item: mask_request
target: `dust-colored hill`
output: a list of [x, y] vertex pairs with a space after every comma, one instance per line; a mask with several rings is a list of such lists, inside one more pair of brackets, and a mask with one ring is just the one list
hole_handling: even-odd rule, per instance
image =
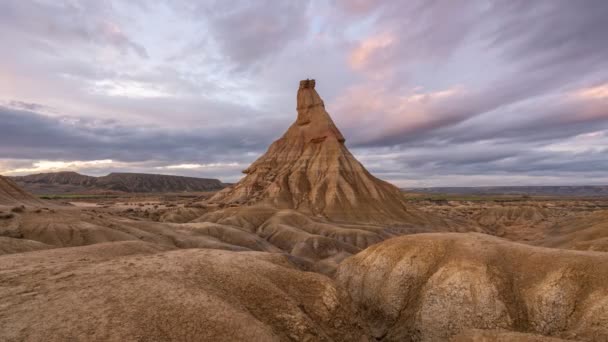
[[29, 240], [21, 238], [16, 238], [0, 236], [0, 255], [26, 252], [38, 250], [47, 249], [53, 248], [54, 247], [37, 241]]
[[435, 341], [446, 340], [462, 331], [472, 328], [516, 331], [584, 341], [608, 341], [608, 253], [570, 251], [529, 246], [477, 233], [458, 234], [450, 233], [411, 235], [392, 239], [373, 246], [346, 260], [338, 267], [336, 279], [339, 285], [347, 291], [368, 323], [374, 336], [385, 341]]
[[255, 161], [250, 167], [243, 171], [247, 175], [241, 181], [215, 195], [210, 202], [232, 205], [269, 204], [278, 208], [288, 208], [338, 221], [363, 222], [402, 222], [407, 220], [410, 216], [399, 189], [392, 185], [374, 177], [358, 162], [345, 145], [345, 139], [326, 111], [322, 100], [316, 91], [314, 80], [301, 81], [297, 96], [297, 118], [282, 137], [273, 143], [265, 154]]
[[128, 241], [0, 256], [0, 340], [7, 341], [368, 341], [363, 323], [359, 321], [347, 297], [336, 289], [330, 278], [314, 273], [301, 271], [285, 255], [251, 252], [242, 253], [204, 249], [194, 249], [171, 251], [160, 245], [138, 241]]
[[537, 244], [549, 247], [608, 252], [608, 210], [602, 210], [583, 217], [571, 218], [561, 221], [549, 230], [547, 232], [542, 240], [535, 242]]
[[[460, 231], [480, 232], [495, 236], [503, 237], [510, 240], [544, 246], [571, 249], [601, 251], [608, 251], [608, 201], [599, 199], [591, 200], [582, 200], [545, 199], [541, 200], [519, 200], [515, 201], [493, 200], [480, 201], [454, 200], [430, 200], [414, 201], [410, 203], [429, 217], [439, 217], [455, 226], [461, 227]], [[447, 228], [441, 231], [455, 231]]]
[[545, 336], [537, 334], [523, 333], [501, 330], [493, 330], [469, 329], [457, 335], [450, 339], [451, 342], [558, 342], [573, 341], [563, 339]]
[[32, 195], [22, 189], [10, 179], [6, 177], [0, 175], [0, 206], [30, 205], [39, 205], [43, 202]]
[[[310, 268], [330, 275], [341, 260], [385, 239], [409, 233], [434, 231], [430, 226], [414, 223], [392, 226], [356, 223], [344, 223], [340, 224], [309, 216], [294, 210], [255, 206], [208, 211], [208, 209], [179, 207], [169, 208], [161, 217], [165, 222], [155, 222], [150, 220], [154, 209], [150, 207], [143, 209], [138, 207], [121, 210], [96, 208], [58, 207], [51, 209], [26, 209], [22, 212], [14, 213], [0, 225], [0, 236], [42, 243], [48, 248], [71, 247], [110, 242], [140, 240], [171, 248], [209, 248], [236, 251], [259, 251], [288, 254], [309, 265]], [[449, 222], [427, 219], [425, 223], [432, 222], [438, 227], [449, 229]], [[181, 223], [166, 222], [171, 217]], [[184, 221], [183, 216], [195, 218]], [[16, 243], [12, 240], [3, 243]]]
[[25, 176], [12, 177], [15, 182], [32, 193], [41, 194], [82, 193], [101, 191], [111, 191], [131, 193], [161, 192], [214, 191], [221, 189], [225, 186], [218, 179], [212, 179], [166, 175], [131, 173], [111, 173], [105, 176], [97, 177], [82, 175], [75, 172], [56, 172], [52, 173], [44, 173]]

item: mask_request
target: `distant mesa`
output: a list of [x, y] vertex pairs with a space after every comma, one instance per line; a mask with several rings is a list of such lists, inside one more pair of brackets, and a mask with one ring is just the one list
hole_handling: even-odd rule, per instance
[[219, 179], [213, 179], [152, 174], [132, 173], [113, 173], [100, 177], [95, 177], [84, 175], [74, 172], [55, 172], [51, 173], [44, 173], [25, 176], [13, 177], [14, 182], [35, 194], [51, 194], [104, 191], [111, 191], [131, 193], [202, 191], [216, 191], [225, 187]]
[[265, 204], [282, 209], [292, 209], [337, 221], [381, 222], [398, 221], [409, 218], [411, 214], [403, 201], [401, 191], [394, 186], [371, 175], [349, 151], [345, 145], [345, 138], [336, 126], [326, 110], [323, 101], [315, 89], [316, 80], [309, 79], [300, 81], [297, 97], [297, 119], [279, 139], [272, 143], [267, 152], [256, 160], [250, 167], [243, 171], [247, 175], [240, 182], [220, 192], [210, 199], [210, 202], [228, 205], [242, 205]]

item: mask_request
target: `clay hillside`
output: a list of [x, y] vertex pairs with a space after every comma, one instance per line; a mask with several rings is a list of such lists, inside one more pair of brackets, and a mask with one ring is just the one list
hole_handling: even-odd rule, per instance
[[12, 178], [18, 185], [33, 193], [38, 194], [81, 193], [100, 191], [113, 191], [131, 193], [162, 192], [205, 191], [215, 191], [225, 187], [219, 180], [213, 179], [154, 174], [126, 173], [113, 173], [100, 177], [95, 177], [84, 175], [74, 172], [54, 172], [15, 177]]
[[410, 215], [398, 188], [371, 175], [365, 168], [349, 151], [345, 144], [345, 139], [330, 117], [321, 98], [315, 89], [315, 80], [302, 80], [297, 93], [297, 119], [288, 129], [281, 138], [272, 143], [267, 152], [254, 162], [250, 167], [243, 171], [247, 175], [241, 181], [215, 195], [209, 202], [230, 205], [266, 204], [279, 208], [288, 208], [337, 221], [398, 221], [407, 219]]
[[6, 177], [0, 175], [0, 206], [26, 205], [35, 205], [42, 204], [42, 201], [41, 201], [32, 195], [22, 189], [17, 185], [10, 179]]

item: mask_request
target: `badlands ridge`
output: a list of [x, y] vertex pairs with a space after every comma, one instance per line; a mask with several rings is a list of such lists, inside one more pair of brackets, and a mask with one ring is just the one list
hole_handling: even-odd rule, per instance
[[20, 189], [13, 181], [0, 176], [0, 340], [13, 341], [171, 341], [495, 341], [557, 341], [561, 340], [608, 341], [608, 210], [600, 208], [559, 216], [563, 211], [531, 204], [519, 208], [503, 204], [482, 212], [469, 205], [432, 210], [406, 200], [398, 188], [371, 175], [350, 153], [315, 88], [314, 80], [301, 81], [297, 96], [297, 120], [246, 171], [242, 181], [211, 196], [176, 204], [115, 202], [90, 205], [44, 202]]

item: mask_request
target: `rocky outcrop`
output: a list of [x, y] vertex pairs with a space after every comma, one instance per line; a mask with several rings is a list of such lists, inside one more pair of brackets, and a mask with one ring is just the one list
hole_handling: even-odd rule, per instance
[[569, 251], [529, 246], [477, 233], [441, 233], [411, 235], [388, 240], [370, 247], [345, 261], [339, 266], [336, 277], [338, 284], [348, 292], [369, 324], [375, 337], [384, 341], [436, 341], [445, 340], [467, 329], [504, 330], [586, 341], [608, 341], [608, 255], [604, 253]]
[[336, 289], [330, 278], [310, 272], [299, 271], [287, 256], [274, 253], [235, 252], [201, 249], [170, 251], [160, 245], [136, 241], [126, 241], [106, 244], [0, 256], [0, 272], [3, 282], [0, 288], [0, 340], [5, 341], [368, 341], [366, 333], [346, 297]]
[[222, 191], [211, 198], [210, 203], [233, 205], [269, 204], [278, 208], [294, 209], [311, 215], [324, 217], [335, 221], [368, 222], [402, 222], [412, 218], [415, 211], [408, 209], [398, 188], [371, 175], [356, 159], [345, 146], [345, 139], [325, 109], [323, 101], [315, 89], [315, 80], [301, 80], [297, 96], [297, 118], [284, 135], [270, 146], [267, 152], [244, 171], [246, 177], [233, 186]]
[[211, 248], [238, 251], [261, 251], [287, 254], [311, 264], [312, 268], [328, 274], [333, 272], [339, 262], [371, 245], [392, 237], [409, 233], [429, 231], [421, 229], [422, 223], [409, 226], [389, 227], [382, 225], [348, 223], [340, 224], [309, 216], [295, 210], [266, 207], [251, 206], [227, 208], [206, 213], [200, 212], [198, 219], [193, 208], [182, 208], [168, 212], [195, 218], [188, 220], [174, 220], [182, 223], [156, 222], [148, 220], [134, 219], [134, 212], [122, 212], [126, 217], [117, 216], [111, 209], [93, 209], [81, 210], [77, 207], [66, 207], [49, 210], [33, 210], [27, 209], [20, 213], [15, 213], [5, 210], [6, 218], [0, 218], [0, 236], [39, 242], [50, 247], [69, 247], [112, 242], [140, 240], [174, 248]]
[[44, 203], [37, 198], [22, 189], [10, 179], [6, 177], [0, 175], [0, 206], [27, 205], [40, 205]]

